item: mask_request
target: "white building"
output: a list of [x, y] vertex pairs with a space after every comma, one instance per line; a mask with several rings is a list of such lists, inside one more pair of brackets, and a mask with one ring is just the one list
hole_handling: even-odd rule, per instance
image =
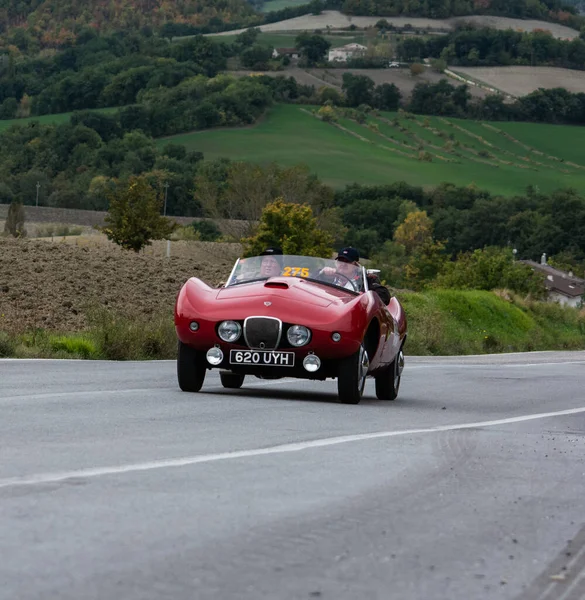
[[571, 272], [565, 272], [550, 266], [546, 262], [546, 255], [543, 254], [540, 264], [529, 260], [520, 261], [545, 276], [544, 283], [547, 289], [549, 301], [556, 302], [563, 306], [582, 307], [585, 300], [585, 279], [577, 277]]
[[350, 43], [350, 44], [330, 50], [328, 54], [328, 62], [347, 62], [349, 59], [365, 55], [367, 47], [363, 45], [355, 43]]
[[282, 56], [289, 56], [293, 60], [297, 60], [300, 56], [300, 51], [295, 48], [273, 48], [272, 58], [278, 58]]

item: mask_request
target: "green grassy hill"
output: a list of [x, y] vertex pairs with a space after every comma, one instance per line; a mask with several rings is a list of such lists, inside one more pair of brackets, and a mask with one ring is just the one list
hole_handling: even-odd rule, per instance
[[[475, 121], [413, 115], [408, 118], [390, 112], [371, 118], [363, 125], [341, 116], [337, 124], [324, 123], [311, 113], [316, 107], [278, 104], [254, 127], [208, 130], [182, 134], [157, 140], [161, 146], [171, 141], [204, 153], [206, 159], [224, 157], [261, 163], [275, 162], [287, 166], [305, 162], [325, 182], [335, 187], [342, 187], [348, 183], [380, 184], [401, 180], [414, 184], [432, 186], [446, 181], [461, 185], [474, 184], [481, 188], [506, 195], [524, 192], [528, 185], [537, 185], [543, 193], [569, 186], [585, 192], [585, 128], [578, 127], [507, 122], [484, 123]], [[72, 113], [0, 121], [0, 132], [15, 123], [23, 124], [34, 119], [46, 124], [67, 122]], [[116, 108], [98, 110], [114, 113]]]
[[[351, 182], [378, 184], [401, 180], [414, 184], [431, 186], [447, 181], [460, 185], [473, 185], [506, 195], [524, 192], [528, 184], [537, 185], [543, 192], [570, 186], [585, 192], [585, 128], [521, 123], [483, 123], [472, 121], [419, 116], [409, 119], [389, 113], [370, 118], [365, 126], [342, 117], [336, 126], [322, 121], [311, 114], [313, 108], [292, 105], [280, 105], [273, 108], [261, 122], [249, 128], [211, 130], [179, 135], [160, 140], [161, 145], [170, 141], [186, 145], [191, 150], [202, 151], [207, 159], [225, 157], [262, 163], [274, 161], [286, 166], [304, 162], [328, 184], [339, 187]], [[430, 162], [418, 159], [425, 153]]]

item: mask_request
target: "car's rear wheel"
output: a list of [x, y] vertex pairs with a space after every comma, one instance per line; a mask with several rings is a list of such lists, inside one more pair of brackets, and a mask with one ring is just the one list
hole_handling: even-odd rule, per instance
[[231, 372], [232, 371], [220, 371], [220, 379], [223, 387], [231, 389], [237, 389], [241, 387], [245, 379], [245, 375]]
[[204, 381], [207, 369], [207, 365], [204, 352], [198, 351], [179, 341], [178, 346], [177, 373], [179, 386], [182, 391], [189, 392], [196, 392], [200, 391]]
[[347, 404], [358, 404], [362, 398], [369, 365], [369, 359], [366, 351], [364, 347], [360, 346], [359, 350], [353, 355], [339, 362], [337, 379], [338, 385], [338, 395], [340, 402]]
[[404, 353], [401, 349], [392, 363], [378, 375], [375, 378], [376, 395], [378, 399], [392, 401], [396, 399], [398, 395], [402, 373], [404, 366]]

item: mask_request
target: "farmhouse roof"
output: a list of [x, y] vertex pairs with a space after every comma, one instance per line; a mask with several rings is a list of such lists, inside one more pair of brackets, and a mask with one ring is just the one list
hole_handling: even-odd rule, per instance
[[359, 43], [350, 43], [348, 44], [343, 46], [339, 48], [336, 49], [340, 50], [366, 50], [367, 48], [366, 46], [358, 44]]
[[295, 48], [276, 48], [277, 53], [280, 54], [297, 54], [300, 52]]
[[545, 285], [549, 291], [557, 292], [569, 297], [573, 298], [581, 296], [585, 294], [585, 279], [580, 278], [559, 269], [557, 269], [547, 264], [540, 264], [534, 261], [528, 260], [522, 260], [521, 262], [542, 273], [546, 276], [545, 281]]

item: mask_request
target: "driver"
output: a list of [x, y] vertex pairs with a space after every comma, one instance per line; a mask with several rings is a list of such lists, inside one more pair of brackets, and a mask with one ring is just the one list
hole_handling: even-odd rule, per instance
[[260, 275], [263, 277], [271, 277], [280, 276], [282, 269], [282, 258], [280, 258], [283, 254], [282, 248], [274, 247], [268, 247], [260, 255], [262, 258], [260, 269]]
[[[347, 247], [340, 250], [336, 258], [336, 268], [330, 267], [326, 267], [322, 269], [321, 273], [333, 277], [335, 282], [335, 276], [338, 272], [342, 277], [339, 277], [337, 283], [343, 287], [354, 289], [353, 283], [355, 283], [355, 288], [359, 288], [361, 281], [361, 274], [355, 267], [360, 267], [359, 261], [360, 257], [358, 250], [352, 247]], [[389, 290], [382, 285], [378, 277], [374, 274], [367, 275], [369, 289], [376, 292], [385, 305], [389, 304], [391, 297]]]

